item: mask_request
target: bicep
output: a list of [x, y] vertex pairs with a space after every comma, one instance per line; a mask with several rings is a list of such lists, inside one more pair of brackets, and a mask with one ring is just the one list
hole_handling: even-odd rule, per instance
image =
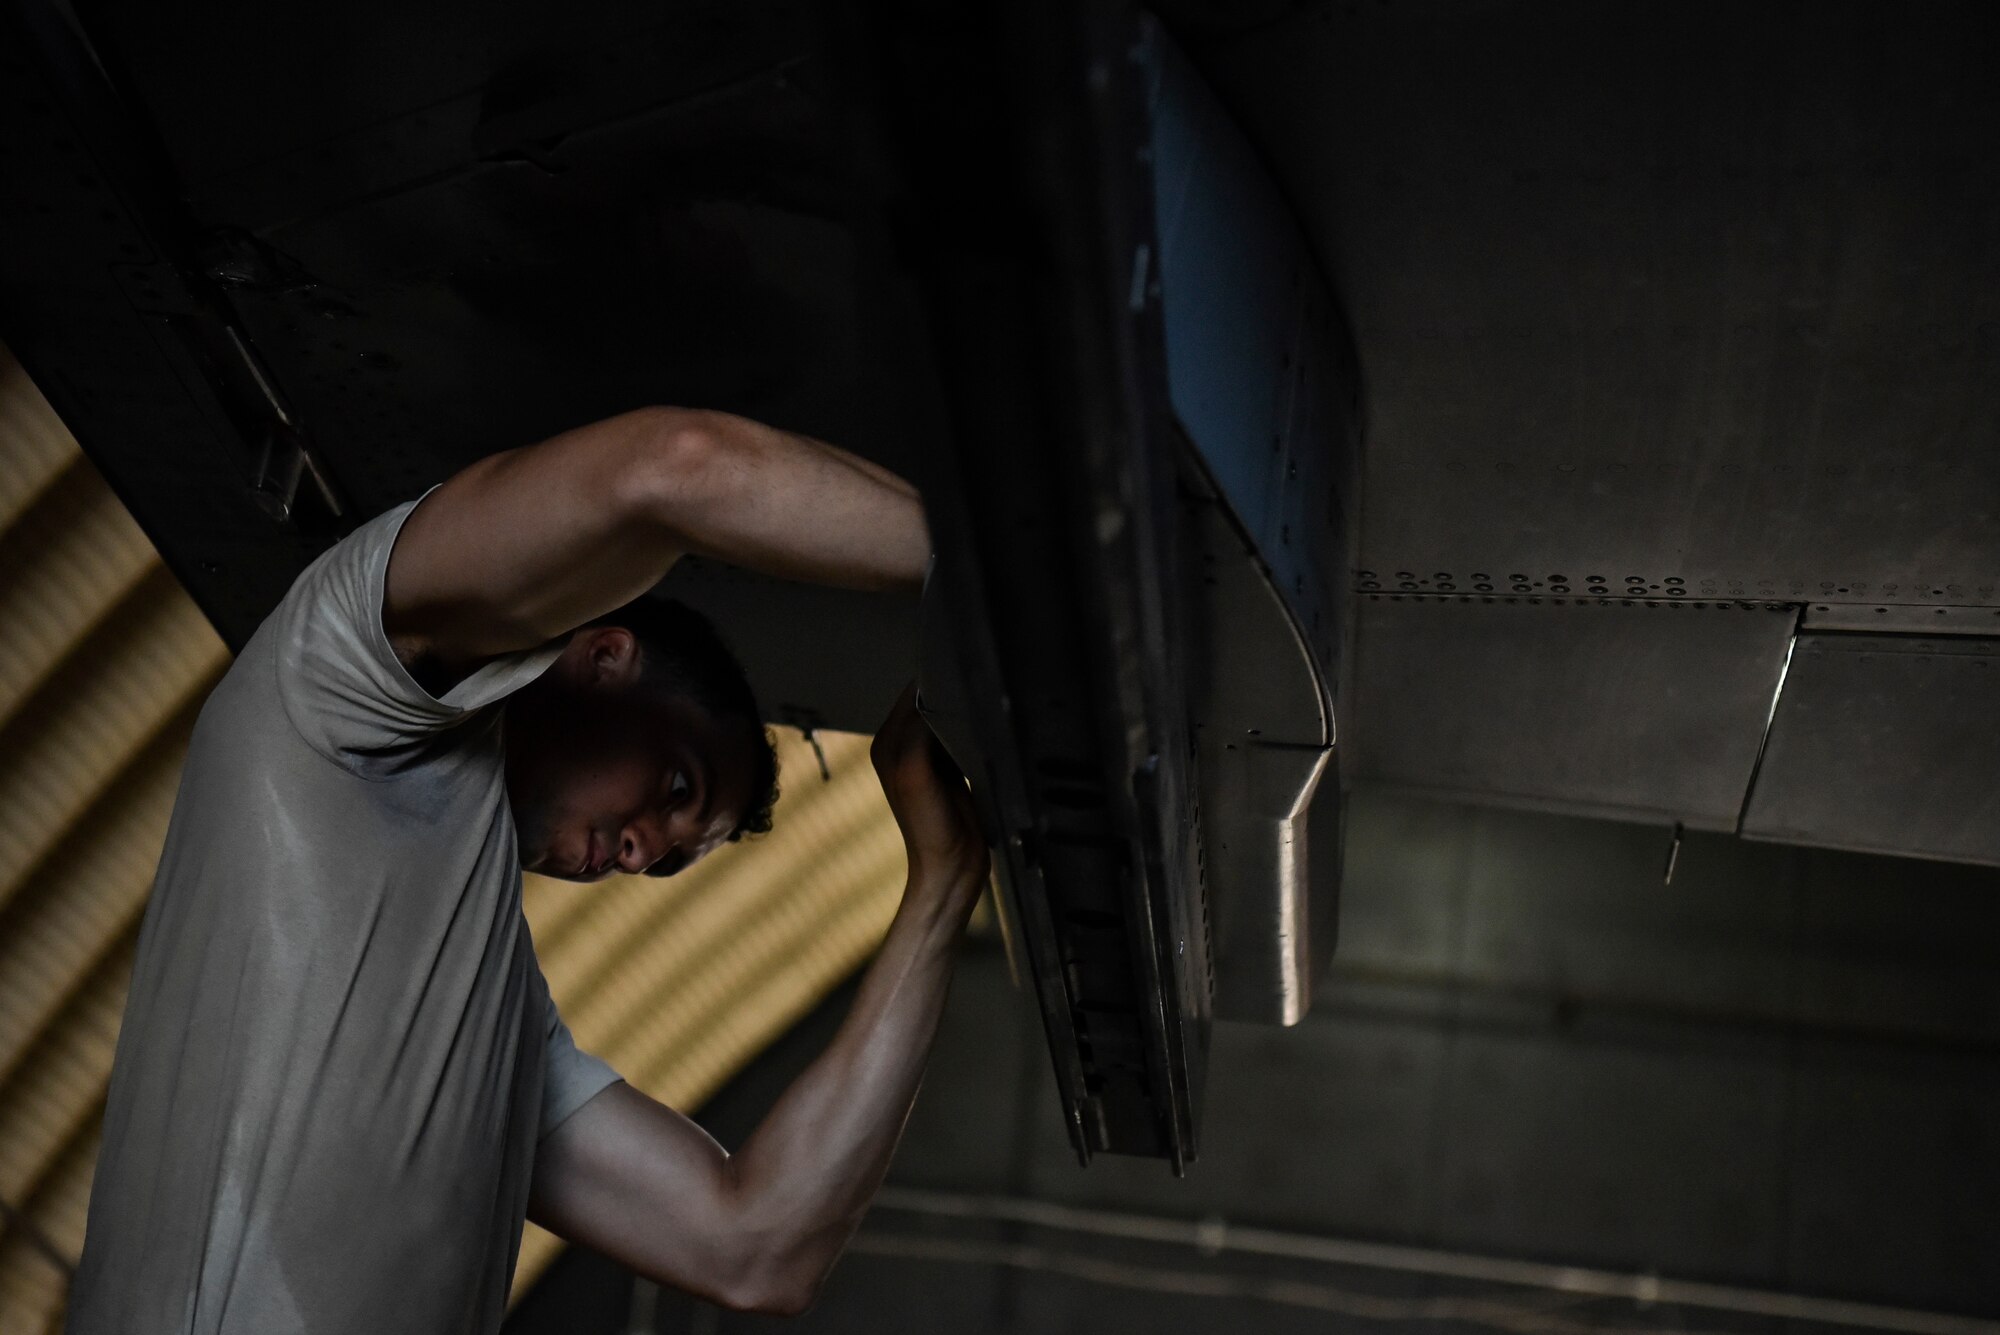
[[729, 1155], [691, 1120], [622, 1082], [607, 1087], [548, 1134], [538, 1146], [531, 1187], [529, 1218], [568, 1240], [583, 1243], [656, 1280], [722, 1301], [730, 1301], [739, 1282]]
[[391, 553], [382, 615], [388, 635], [443, 663], [461, 665], [538, 646], [643, 594], [661, 578], [679, 553], [674, 536], [650, 519], [641, 488], [691, 434], [680, 426], [687, 415], [671, 409], [646, 409], [580, 428], [540, 443], [482, 459], [448, 480], [412, 512]]

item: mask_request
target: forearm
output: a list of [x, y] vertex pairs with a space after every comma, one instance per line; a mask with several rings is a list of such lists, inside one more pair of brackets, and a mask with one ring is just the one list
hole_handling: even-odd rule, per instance
[[562, 1235], [614, 1256], [641, 1273], [741, 1308], [797, 1312], [809, 1303], [878, 1188], [907, 1117], [939, 1022], [957, 944], [987, 875], [989, 862], [967, 784], [917, 715], [913, 686], [903, 693], [875, 738], [870, 754], [903, 837], [910, 871], [903, 900], [845, 1021], [827, 1050], [796, 1080], [733, 1159], [688, 1119], [627, 1086], [613, 1084], [538, 1145], [530, 1215]]
[[956, 945], [977, 892], [977, 886], [926, 887], [913, 880], [876, 960], [866, 974], [847, 1019], [830, 1047], [787, 1091], [729, 1165], [735, 1189], [780, 1289], [811, 1291], [832, 1266], [880, 1184], [916, 1094], [946, 996]]
[[969, 885], [948, 904], [913, 885], [834, 1042], [779, 1100], [740, 1153], [732, 1157], [685, 1117], [624, 1085], [612, 1085], [538, 1146], [529, 1217], [567, 1238], [591, 1246], [649, 1277], [749, 1311], [796, 1312], [809, 1304], [882, 1179], [911, 1105], [944, 1000], [953, 952], [974, 890]]
[[[931, 550], [921, 499], [913, 486], [887, 470], [823, 442], [724, 413], [696, 412], [663, 417], [676, 442], [661, 449], [641, 491], [650, 498], [653, 518], [691, 552], [781, 577], [862, 589], [916, 589]], [[687, 450], [687, 432], [701, 443], [695, 451]], [[692, 469], [686, 462], [691, 452], [700, 461]]]

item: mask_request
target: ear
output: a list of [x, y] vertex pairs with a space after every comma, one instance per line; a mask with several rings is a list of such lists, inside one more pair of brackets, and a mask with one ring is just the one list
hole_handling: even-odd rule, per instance
[[641, 645], [631, 631], [623, 627], [599, 625], [586, 627], [578, 631], [567, 653], [574, 658], [575, 677], [583, 684], [599, 688], [623, 688], [638, 682], [642, 667]]

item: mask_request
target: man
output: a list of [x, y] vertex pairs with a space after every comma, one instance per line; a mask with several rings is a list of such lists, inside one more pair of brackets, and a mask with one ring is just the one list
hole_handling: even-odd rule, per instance
[[520, 911], [520, 868], [585, 881], [616, 871], [670, 875], [768, 819], [773, 760], [747, 684], [703, 622], [641, 599], [683, 552], [852, 588], [914, 589], [929, 546], [918, 494], [900, 479], [837, 449], [723, 414], [652, 408], [478, 462], [423, 498], [368, 523], [313, 564], [246, 646], [201, 713], [141, 936], [71, 1312], [72, 1332], [491, 1332], [501, 1321], [524, 1213], [657, 1279], [738, 1308], [792, 1313], [807, 1307], [878, 1185], [913, 1097], [946, 990], [951, 955], [988, 867], [963, 785], [904, 695], [877, 736], [873, 758], [908, 847], [909, 879], [900, 911], [839, 1035], [736, 1155], [575, 1048], [548, 995]]

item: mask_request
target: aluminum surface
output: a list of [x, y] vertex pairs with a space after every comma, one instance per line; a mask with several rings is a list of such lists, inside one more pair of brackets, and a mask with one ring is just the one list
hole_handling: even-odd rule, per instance
[[1420, 790], [1435, 796], [1575, 814], [1683, 823], [1695, 828], [1734, 829], [1794, 629], [1793, 609], [1762, 605], [1435, 598], [1377, 595], [1360, 607], [1351, 755], [1355, 780]]
[[[930, 46], [897, 52], [895, 135], [922, 193], [911, 204], [927, 226], [919, 269], [954, 427], [928, 496], [951, 647], [925, 665], [927, 677], [955, 662], [971, 718], [952, 720], [952, 692], [938, 690], [941, 724], [983, 781], [973, 790], [997, 836], [997, 867], [1019, 917], [1071, 1146], [1083, 1158], [1105, 1151], [1165, 1158], [1178, 1173], [1197, 1156], [1211, 994], [1196, 751], [1188, 716], [1176, 425], [1169, 410], [1157, 288], [1143, 279], [1158, 249], [1145, 153], [1148, 120], [1133, 17], [1117, 4], [1075, 6], [1050, 0], [974, 17]], [[989, 219], [996, 188], [1024, 212]], [[955, 70], [948, 89], [933, 80], [942, 67]]]
[[1304, 234], [1254, 149], [1176, 47], [1161, 33], [1144, 46], [1151, 81], [1153, 184], [1159, 231], [1159, 271], [1170, 397], [1175, 415], [1297, 629], [1330, 710], [1348, 612], [1346, 573], [1356, 555], [1358, 373], [1349, 336]]
[[2000, 638], [1878, 636], [1817, 634], [1801, 636], [1741, 829], [1747, 837], [2000, 865], [2000, 650]]
[[[1332, 952], [1339, 873], [1336, 860], [1319, 876], [1310, 867], [1309, 808], [1333, 753], [1333, 721], [1318, 668], [1262, 563], [1219, 499], [1189, 496], [1181, 506], [1190, 550], [1190, 712], [1200, 753], [1201, 815], [1206, 854], [1206, 885], [1212, 922], [1217, 1014], [1223, 1018], [1290, 1025], [1302, 1019], [1310, 1007], [1313, 966]], [[1324, 846], [1337, 859], [1337, 828]]]
[[1312, 965], [1331, 951], [1334, 903], [1320, 904], [1330, 918], [1315, 933], [1311, 885], [1338, 887], [1337, 863], [1321, 878], [1309, 874], [1307, 814], [1335, 743], [1334, 696], [1349, 609], [1346, 585], [1354, 550], [1355, 384], [1351, 351], [1306, 242], [1254, 152], [1173, 43], [1151, 24], [1140, 50], [1150, 79], [1152, 181], [1169, 398], [1188, 445], [1182, 511], [1188, 554], [1189, 713], [1199, 738], [1202, 819], [1215, 944], [1215, 1005], [1220, 1017], [1295, 1025], [1309, 1008]]
[[1801, 628], [1807, 631], [1843, 631], [1867, 634], [1912, 634], [1920, 636], [2000, 636], [2000, 607], [1905, 604], [1859, 604], [1814, 602], [1803, 609]]

